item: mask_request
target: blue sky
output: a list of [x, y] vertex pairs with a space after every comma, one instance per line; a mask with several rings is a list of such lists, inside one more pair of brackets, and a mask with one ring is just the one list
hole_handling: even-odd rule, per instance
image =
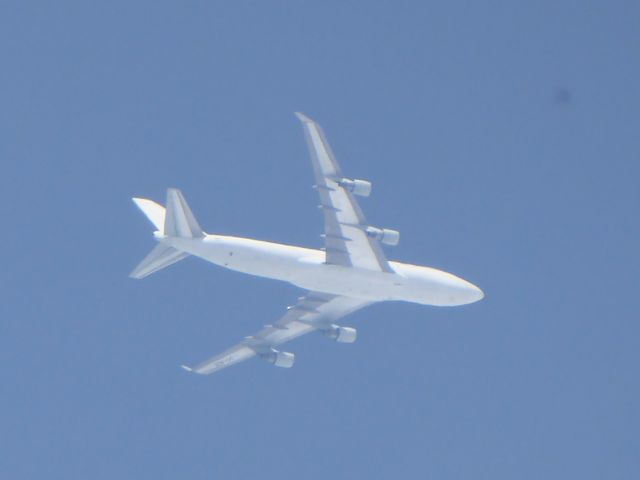
[[[635, 479], [640, 470], [638, 278], [640, 273], [638, 208], [640, 79], [640, 7], [631, 1], [445, 2], [225, 2], [209, 1], [71, 2], [4, 1], [0, 7], [0, 145], [4, 260], [0, 275], [0, 478], [99, 479], [323, 478]], [[487, 295], [481, 303], [453, 309], [384, 303], [356, 313], [344, 323], [358, 327], [359, 342], [343, 346], [311, 334], [290, 345], [298, 364], [288, 371], [253, 360], [211, 377], [188, 376], [178, 365], [202, 360], [276, 319], [301, 292], [292, 286], [246, 276], [189, 259], [140, 282], [126, 276], [152, 246], [151, 227], [129, 200], [134, 194], [161, 200], [167, 186], [181, 188], [206, 231], [320, 247], [321, 221], [301, 127], [293, 115], [297, 109], [321, 122], [346, 173], [374, 182], [373, 195], [361, 204], [371, 222], [402, 231], [401, 245], [387, 251], [390, 258], [447, 269], [481, 286]]]

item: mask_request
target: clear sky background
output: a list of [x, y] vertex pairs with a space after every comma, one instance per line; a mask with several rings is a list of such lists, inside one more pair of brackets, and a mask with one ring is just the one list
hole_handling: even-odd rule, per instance
[[[257, 478], [637, 479], [640, 472], [639, 292], [640, 6], [635, 1], [427, 2], [381, 1], [277, 2], [165, 1], [113, 2], [3, 1], [0, 5], [0, 151], [3, 230], [0, 317], [0, 479], [168, 479]], [[246, 276], [190, 258], [141, 282], [128, 279], [128, 273], [153, 245], [151, 226], [130, 201], [135, 194], [163, 201], [166, 187], [180, 187], [206, 231], [319, 247], [322, 226], [302, 129], [292, 113], [298, 109], [321, 123], [346, 173], [373, 181], [373, 195], [361, 204], [371, 223], [403, 232], [400, 245], [386, 252], [393, 259], [443, 268], [480, 285], [487, 295], [484, 302], [452, 309], [402, 304], [378, 304], [344, 320], [359, 329], [358, 343], [344, 346], [312, 334], [288, 345], [297, 355], [297, 365], [288, 371], [254, 360], [207, 378], [185, 373], [178, 365], [202, 361], [280, 317], [301, 292], [293, 286]]]

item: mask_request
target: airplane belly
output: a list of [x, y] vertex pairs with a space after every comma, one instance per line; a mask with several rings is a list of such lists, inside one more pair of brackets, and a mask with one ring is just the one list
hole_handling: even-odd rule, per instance
[[203, 239], [170, 238], [164, 241], [176, 248], [226, 268], [248, 274], [287, 282], [307, 290], [375, 301], [397, 300], [436, 306], [450, 306], [470, 303], [482, 298], [483, 294], [477, 287], [449, 273], [426, 267], [390, 262], [395, 273], [390, 273], [324, 263], [324, 252], [315, 250], [234, 237], [209, 236]]
[[321, 256], [323, 252], [285, 245], [234, 237], [211, 235], [201, 240], [182, 242], [176, 246], [182, 250], [220, 266], [247, 274], [290, 282], [295, 277], [300, 274], [301, 269], [298, 261], [301, 256]]
[[304, 258], [299, 260], [299, 266], [290, 281], [294, 285], [309, 290], [356, 298], [361, 298], [373, 301], [393, 300], [397, 299], [399, 286], [397, 276], [392, 274], [336, 265], [325, 264], [322, 260], [315, 258]]

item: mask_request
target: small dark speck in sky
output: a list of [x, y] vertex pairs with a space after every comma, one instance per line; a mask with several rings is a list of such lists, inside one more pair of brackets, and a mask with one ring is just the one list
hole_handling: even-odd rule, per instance
[[556, 87], [553, 94], [553, 103], [558, 106], [566, 106], [572, 103], [572, 92], [566, 87]]

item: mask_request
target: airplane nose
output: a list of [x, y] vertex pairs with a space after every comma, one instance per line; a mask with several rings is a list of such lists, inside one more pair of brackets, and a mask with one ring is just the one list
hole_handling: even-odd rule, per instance
[[484, 292], [480, 288], [475, 285], [471, 283], [461, 279], [459, 290], [459, 296], [461, 301], [465, 303], [473, 303], [478, 301], [484, 298]]
[[431, 300], [431, 304], [435, 304], [445, 306], [453, 306], [464, 305], [476, 302], [484, 298], [484, 292], [478, 287], [462, 278], [447, 272], [437, 271], [434, 276], [438, 286], [438, 297], [434, 296]]
[[484, 292], [478, 287], [474, 285], [472, 285], [473, 287], [473, 293], [474, 301], [478, 301], [484, 298]]

